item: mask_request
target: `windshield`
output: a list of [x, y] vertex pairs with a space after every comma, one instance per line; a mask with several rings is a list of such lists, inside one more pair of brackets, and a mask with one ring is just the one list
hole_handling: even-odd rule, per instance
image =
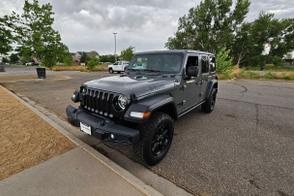
[[139, 54], [134, 56], [131, 61], [128, 68], [130, 70], [152, 71], [157, 72], [161, 72], [176, 73], [180, 71], [182, 64], [183, 59], [183, 55], [174, 53], [173, 54], [169, 53], [161, 53], [159, 54]]

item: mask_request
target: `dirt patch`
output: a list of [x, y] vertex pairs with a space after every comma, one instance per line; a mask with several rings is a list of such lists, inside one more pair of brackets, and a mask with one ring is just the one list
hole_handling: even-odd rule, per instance
[[76, 146], [54, 128], [52, 127], [33, 112], [32, 111], [9, 94], [0, 86], [0, 142], [1, 146], [0, 151], [0, 180], [1, 180], [11, 175], [19, 172], [34, 165], [36, 165], [55, 156], [63, 153], [75, 147]]

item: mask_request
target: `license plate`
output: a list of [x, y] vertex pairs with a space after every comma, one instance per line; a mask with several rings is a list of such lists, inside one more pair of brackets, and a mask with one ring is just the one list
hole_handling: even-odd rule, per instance
[[91, 135], [91, 127], [90, 126], [85, 124], [81, 122], [80, 123], [80, 127], [81, 131], [82, 131], [90, 135]]

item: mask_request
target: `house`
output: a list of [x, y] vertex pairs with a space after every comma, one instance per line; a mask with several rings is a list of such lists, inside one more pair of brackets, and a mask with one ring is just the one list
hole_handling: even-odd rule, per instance
[[80, 60], [82, 55], [78, 52], [74, 53], [70, 53], [72, 57], [74, 64], [79, 65], [80, 64]]
[[290, 66], [294, 66], [294, 50], [292, 50], [292, 51], [287, 53], [283, 58], [287, 65]]
[[81, 64], [81, 59], [84, 52], [88, 58], [95, 58], [93, 57], [99, 58], [99, 54], [95, 51], [83, 52], [85, 51], [78, 51], [74, 53], [70, 53], [72, 57], [74, 64], [79, 65]]
[[91, 52], [86, 52], [87, 57], [91, 58], [95, 58], [93, 57], [98, 58], [99, 58], [99, 54], [95, 51], [89, 51]]

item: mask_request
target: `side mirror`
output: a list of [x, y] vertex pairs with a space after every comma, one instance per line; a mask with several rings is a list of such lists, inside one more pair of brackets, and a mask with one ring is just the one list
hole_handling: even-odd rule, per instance
[[194, 66], [188, 66], [186, 70], [186, 75], [189, 77], [194, 77], [192, 76], [197, 77], [198, 75], [198, 67]]

